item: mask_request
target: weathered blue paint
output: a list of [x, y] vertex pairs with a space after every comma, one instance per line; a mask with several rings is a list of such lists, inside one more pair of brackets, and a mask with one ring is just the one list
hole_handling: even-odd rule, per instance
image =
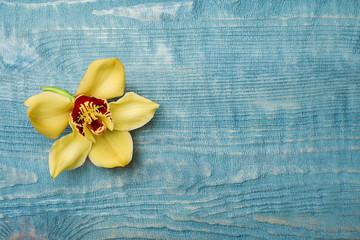
[[[112, 239], [125, 238], [188, 239], [220, 239], [245, 238], [249, 239], [360, 238], [360, 24], [359, 1], [219, 1], [215, 0], [153, 1], [47, 0], [27, 1], [0, 0], [0, 231], [0, 239]], [[39, 86], [55, 86], [74, 93], [90, 61], [116, 56], [124, 63], [126, 71], [126, 91], [133, 91], [162, 105], [149, 125], [132, 132], [135, 147], [133, 162], [124, 169], [106, 169], [94, 167], [89, 161], [79, 169], [62, 173], [54, 180], [49, 176], [48, 153], [53, 141], [37, 133], [30, 124], [22, 101], [41, 91]]]

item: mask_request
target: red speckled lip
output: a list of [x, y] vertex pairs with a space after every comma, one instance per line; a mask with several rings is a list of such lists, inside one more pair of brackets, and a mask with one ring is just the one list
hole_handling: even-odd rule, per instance
[[74, 108], [71, 114], [72, 120], [80, 134], [85, 136], [84, 127], [87, 127], [93, 134], [98, 135], [102, 135], [106, 132], [106, 127], [105, 123], [101, 119], [102, 117], [111, 118], [111, 114], [110, 113], [108, 104], [106, 100], [93, 97], [89, 97], [84, 95], [79, 95], [75, 100], [74, 104]]

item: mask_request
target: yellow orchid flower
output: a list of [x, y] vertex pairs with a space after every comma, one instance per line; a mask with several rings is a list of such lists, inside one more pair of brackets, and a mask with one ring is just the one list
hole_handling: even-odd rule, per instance
[[41, 87], [45, 91], [27, 99], [24, 103], [28, 108], [27, 113], [31, 123], [38, 132], [49, 138], [57, 139], [69, 123], [73, 131], [55, 142], [50, 149], [49, 160], [50, 173], [53, 178], [59, 175], [62, 171], [75, 169], [83, 164], [87, 156], [95, 165], [107, 168], [124, 167], [132, 160], [133, 144], [129, 131], [143, 126], [153, 118], [155, 111], [159, 105], [132, 92], [127, 93], [121, 98], [115, 102], [108, 103], [107, 100], [124, 94], [125, 82], [125, 73], [123, 64], [116, 58], [97, 60], [91, 63], [74, 96], [61, 89], [50, 87]]

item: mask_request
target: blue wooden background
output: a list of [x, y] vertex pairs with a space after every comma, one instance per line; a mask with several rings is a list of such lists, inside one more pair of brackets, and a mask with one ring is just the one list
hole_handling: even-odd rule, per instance
[[[0, 0], [0, 239], [117, 239], [126, 238], [149, 239], [296, 239], [309, 238], [332, 239], [360, 239], [360, 1], [258, 1], [232, 0], [185, 0], [181, 1], [141, 0]], [[29, 122], [23, 101], [40, 91], [40, 86], [49, 85], [59, 87], [74, 93], [91, 61], [117, 56], [126, 68], [126, 91], [133, 91], [160, 104], [153, 120], [143, 128], [132, 132], [134, 143], [134, 159], [127, 168], [109, 169], [95, 167], [89, 160], [79, 169], [62, 173], [55, 180], [50, 177], [48, 166], [48, 153], [53, 141], [37, 133]]]

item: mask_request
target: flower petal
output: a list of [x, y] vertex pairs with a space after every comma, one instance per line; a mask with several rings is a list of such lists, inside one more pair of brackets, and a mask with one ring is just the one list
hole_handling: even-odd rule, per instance
[[77, 91], [76, 95], [80, 95], [83, 94], [90, 97], [94, 97], [104, 99], [108, 99], [121, 96], [124, 92], [125, 86], [125, 72], [123, 64], [116, 58], [110, 59], [103, 59], [97, 60], [91, 63], [86, 73], [81, 82]]
[[94, 136], [96, 140], [96, 143], [94, 143], [89, 153], [89, 157], [92, 162], [98, 166], [107, 168], [122, 167], [126, 166], [130, 162], [132, 158], [133, 148], [133, 144], [131, 136], [129, 132], [125, 131], [107, 131], [104, 135], [100, 136]]
[[66, 128], [69, 123], [70, 113], [74, 104], [66, 97], [52, 92], [42, 92], [27, 99], [24, 103], [26, 106], [30, 107], [27, 111], [30, 121], [36, 130], [40, 133], [49, 138], [54, 139], [58, 138], [62, 131]]
[[59, 175], [62, 171], [75, 169], [80, 166], [84, 163], [93, 143], [81, 135], [73, 128], [73, 132], [63, 137], [55, 142], [52, 146], [50, 150], [49, 159], [49, 163], [50, 171], [52, 178], [54, 178]]
[[110, 103], [110, 111], [113, 119], [114, 125], [114, 130], [125, 131], [129, 131], [143, 126], [152, 119], [156, 109], [159, 107], [159, 104], [155, 103], [132, 92], [129, 92], [122, 97], [118, 101]]

